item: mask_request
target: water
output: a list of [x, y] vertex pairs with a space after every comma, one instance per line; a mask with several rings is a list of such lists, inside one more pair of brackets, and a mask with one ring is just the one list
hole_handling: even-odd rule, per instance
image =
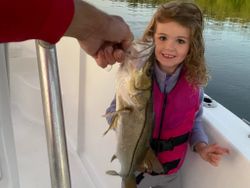
[[[248, 15], [248, 10], [241, 9], [243, 7], [250, 7], [250, 3], [246, 5], [247, 1], [242, 0], [236, 1], [225, 1], [225, 5], [204, 3], [204, 12], [212, 12], [211, 15], [206, 14], [204, 37], [205, 37], [206, 51], [205, 55], [209, 70], [212, 78], [205, 90], [207, 94], [223, 105], [241, 118], [244, 118], [250, 120], [250, 44], [250, 12]], [[99, 8], [110, 14], [116, 14], [122, 16], [124, 19], [130, 26], [136, 38], [141, 36], [157, 5], [151, 4], [133, 3], [139, 1], [105, 0], [95, 0], [90, 2]], [[230, 7], [227, 7], [231, 4], [228, 2], [239, 4], [234, 4]], [[218, 12], [213, 12], [212, 13], [213, 8]], [[220, 3], [221, 1], [217, 0], [216, 3]], [[241, 6], [239, 3], [246, 3]], [[240, 15], [236, 15], [237, 12], [241, 13]], [[226, 15], [230, 13], [232, 15]]]

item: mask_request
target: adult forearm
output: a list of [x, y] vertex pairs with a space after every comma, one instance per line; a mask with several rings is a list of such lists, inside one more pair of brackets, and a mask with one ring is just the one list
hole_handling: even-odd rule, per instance
[[[110, 15], [81, 0], [75, 0], [75, 13], [72, 21], [68, 29], [64, 35], [73, 37], [78, 39], [80, 45], [87, 53], [95, 58], [100, 66], [104, 67], [108, 64], [112, 64], [116, 61], [120, 62], [124, 54], [124, 50], [127, 49], [133, 39], [133, 36], [127, 24], [120, 16]], [[99, 59], [107, 59], [106, 63], [101, 60]], [[117, 50], [117, 44], [121, 48]]]
[[76, 38], [79, 40], [85, 40], [91, 36], [93, 35], [98, 36], [99, 33], [103, 35], [105, 34], [105, 27], [107, 27], [110, 22], [110, 16], [104, 12], [96, 8], [90, 4], [81, 0], [75, 0], [75, 11], [74, 16], [70, 25], [64, 35]]
[[38, 1], [30, 0], [0, 0], [0, 42], [22, 41], [29, 39], [39, 39], [47, 41], [51, 43], [55, 43], [62, 37], [69, 25], [72, 19], [74, 12], [74, 5], [73, 0], [36, 0]]

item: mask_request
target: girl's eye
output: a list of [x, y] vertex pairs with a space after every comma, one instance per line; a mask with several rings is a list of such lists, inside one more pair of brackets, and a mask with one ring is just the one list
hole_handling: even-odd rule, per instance
[[185, 44], [187, 42], [185, 40], [181, 39], [177, 39], [177, 42], [180, 44]]
[[162, 41], [168, 40], [167, 39], [167, 37], [165, 36], [159, 36], [159, 40]]

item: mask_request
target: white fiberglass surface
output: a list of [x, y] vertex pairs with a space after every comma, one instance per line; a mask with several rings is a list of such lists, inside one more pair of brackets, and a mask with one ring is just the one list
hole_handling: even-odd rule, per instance
[[[22, 43], [11, 44], [10, 49], [10, 82], [12, 118], [14, 133], [16, 149], [20, 188], [51, 188], [50, 175], [45, 129], [42, 112], [41, 100], [37, 70], [36, 53], [33, 45], [34, 41], [30, 41]], [[68, 152], [72, 186], [74, 188], [93, 187], [88, 175], [75, 149], [70, 142], [71, 140], [68, 136]]]

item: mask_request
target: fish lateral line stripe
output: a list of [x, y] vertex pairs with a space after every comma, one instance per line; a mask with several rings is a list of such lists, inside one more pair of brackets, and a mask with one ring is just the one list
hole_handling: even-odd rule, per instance
[[147, 118], [147, 114], [146, 116], [148, 108], [149, 104], [149, 103], [148, 101], [145, 109], [145, 117], [146, 117], [144, 121], [144, 125], [142, 130], [140, 134], [140, 136], [137, 141], [133, 154], [129, 170], [129, 174], [131, 174], [133, 161], [134, 161], [135, 155], [136, 152], [139, 144], [140, 138], [142, 137], [142, 133], [143, 134], [146, 127], [146, 124], [147, 120], [146, 122]]

